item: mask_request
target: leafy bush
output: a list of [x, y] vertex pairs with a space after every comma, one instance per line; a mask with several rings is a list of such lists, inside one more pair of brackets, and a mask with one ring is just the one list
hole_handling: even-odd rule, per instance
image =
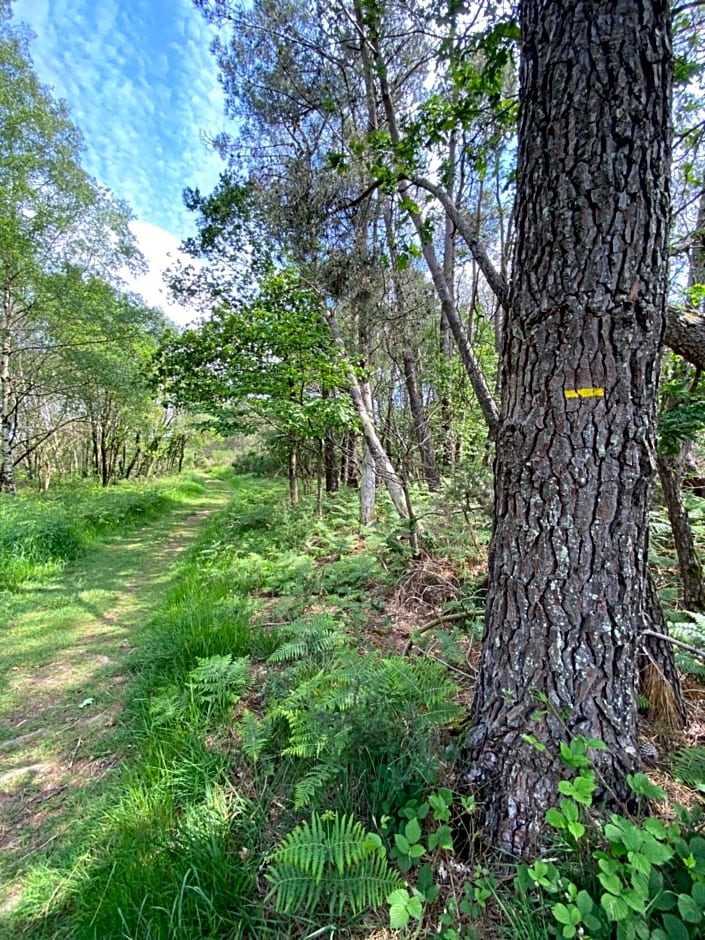
[[[565, 848], [563, 856], [550, 861], [538, 859], [532, 866], [521, 867], [516, 884], [520, 894], [535, 889], [539, 906], [545, 894], [552, 898], [550, 936], [567, 938], [589, 935], [594, 940], [690, 940], [701, 937], [705, 918], [705, 840], [694, 828], [699, 818], [680, 808], [678, 821], [667, 824], [651, 816], [639, 822], [613, 812], [606, 822], [589, 814], [596, 785], [585, 750], [599, 743], [577, 740], [562, 748], [578, 771], [574, 780], [558, 784], [563, 796], [558, 807], [548, 811], [546, 820], [562, 838]], [[633, 792], [641, 798], [663, 800], [666, 794], [643, 774], [637, 773], [627, 778]]]

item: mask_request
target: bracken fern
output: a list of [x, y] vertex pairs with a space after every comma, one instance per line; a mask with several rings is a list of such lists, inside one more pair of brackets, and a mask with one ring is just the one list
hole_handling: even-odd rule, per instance
[[354, 817], [332, 813], [322, 817], [314, 812], [309, 821], [304, 821], [287, 836], [271, 856], [266, 878], [272, 886], [270, 894], [278, 912], [288, 915], [312, 912], [324, 906], [330, 916], [340, 917], [349, 909], [353, 914], [382, 905], [389, 893], [401, 885], [401, 877], [390, 868], [379, 836], [366, 831]]
[[669, 759], [673, 775], [675, 779], [694, 789], [705, 788], [705, 747], [682, 747], [669, 754]]
[[320, 657], [323, 653], [345, 646], [348, 641], [341, 630], [340, 624], [329, 614], [321, 614], [294, 621], [281, 631], [282, 643], [269, 657], [270, 662], [286, 662]]

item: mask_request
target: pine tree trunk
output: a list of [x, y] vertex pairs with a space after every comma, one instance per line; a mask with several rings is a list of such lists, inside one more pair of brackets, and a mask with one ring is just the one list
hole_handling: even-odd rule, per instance
[[[547, 808], [556, 800], [556, 784], [565, 771], [558, 756], [558, 742], [579, 735], [603, 740], [608, 747], [594, 756], [604, 795], [628, 796], [625, 776], [639, 766], [636, 698], [638, 645], [647, 599], [648, 506], [655, 459], [655, 423], [660, 349], [664, 326], [669, 195], [671, 51], [668, 3], [618, 0], [606, 5], [583, 0], [523, 0], [521, 7], [522, 52], [516, 212], [516, 244], [501, 359], [502, 406], [496, 458], [495, 517], [483, 652], [468, 743], [471, 767], [467, 776], [481, 803], [485, 839], [517, 856], [530, 856], [540, 836]], [[546, 747], [539, 750], [525, 738], [530, 735]]]

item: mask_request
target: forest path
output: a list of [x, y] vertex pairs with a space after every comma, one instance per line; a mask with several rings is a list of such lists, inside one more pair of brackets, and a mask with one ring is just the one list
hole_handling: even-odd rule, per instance
[[130, 746], [118, 720], [125, 701], [127, 658], [135, 645], [135, 636], [170, 589], [180, 554], [192, 543], [208, 516], [226, 505], [232, 492], [228, 484], [213, 478], [202, 478], [204, 488], [152, 523], [97, 547], [46, 584], [29, 586], [0, 609], [0, 915], [13, 909], [26, 885], [23, 872], [31, 855], [33, 869], [42, 853], [48, 856], [62, 844], [70, 831], [71, 842], [89, 823], [109, 786], [111, 774], [120, 766]]

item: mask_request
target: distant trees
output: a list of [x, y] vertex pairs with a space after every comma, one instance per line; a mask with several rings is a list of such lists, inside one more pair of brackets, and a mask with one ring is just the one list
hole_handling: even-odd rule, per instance
[[249, 297], [225, 296], [223, 291], [210, 319], [164, 342], [158, 354], [158, 369], [168, 396], [175, 402], [212, 415], [221, 433], [265, 428], [278, 434], [286, 446], [291, 503], [298, 502], [298, 463], [303, 449], [320, 458], [327, 432], [344, 430], [353, 426], [353, 414], [345, 399], [329, 394], [340, 384], [341, 376], [332, 339], [324, 321], [319, 297], [290, 268], [262, 275], [258, 289]]
[[[145, 447], [146, 426], [161, 424], [161, 416], [146, 417], [153, 405], [147, 387], [149, 352], [164, 329], [161, 316], [120, 292], [119, 271], [127, 265], [139, 264], [139, 255], [128, 227], [130, 211], [94, 182], [81, 167], [82, 141], [65, 108], [38, 81], [30, 62], [27, 36], [10, 25], [10, 6], [4, 1], [0, 6], [0, 353], [0, 492], [15, 493], [18, 467], [47, 485], [53, 475], [72, 468], [75, 472], [94, 472], [105, 484], [120, 475], [118, 451], [127, 459], [127, 439], [139, 433]], [[80, 441], [82, 435], [93, 441], [93, 453]]]

